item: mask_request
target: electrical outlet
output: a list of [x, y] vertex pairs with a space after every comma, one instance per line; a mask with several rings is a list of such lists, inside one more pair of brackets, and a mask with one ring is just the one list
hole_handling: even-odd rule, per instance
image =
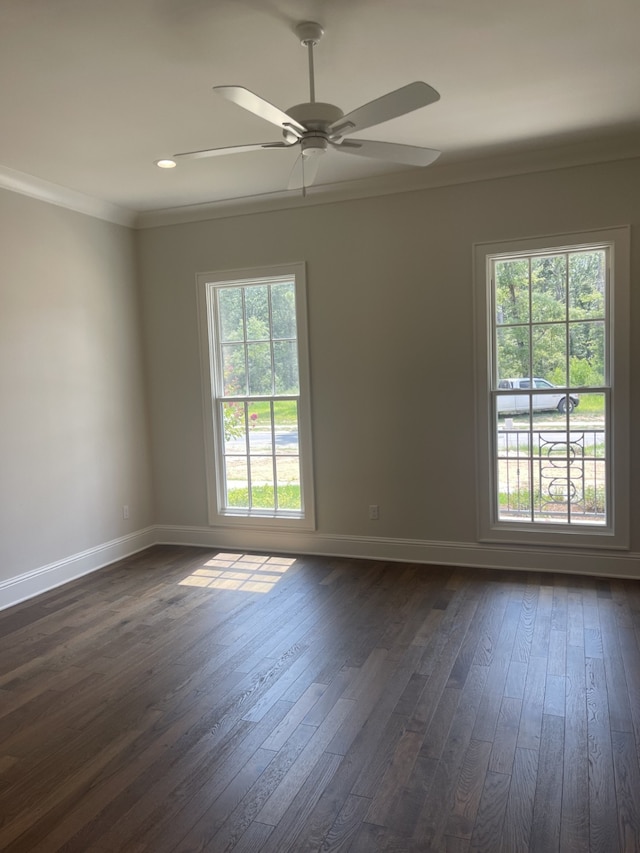
[[122, 509], [122, 515], [125, 520], [129, 519], [129, 507], [128, 505], [124, 505]]
[[369, 505], [369, 520], [379, 520], [379, 505]]

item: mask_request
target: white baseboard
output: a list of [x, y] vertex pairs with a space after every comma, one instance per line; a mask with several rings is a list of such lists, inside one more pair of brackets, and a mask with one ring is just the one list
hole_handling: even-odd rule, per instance
[[298, 531], [244, 530], [190, 526], [155, 525], [33, 570], [0, 583], [0, 610], [40, 594], [147, 548], [155, 544], [170, 544], [239, 550], [345, 557], [426, 564], [548, 572], [640, 579], [640, 553], [613, 552], [474, 543], [392, 539], [335, 535]]
[[640, 579], [640, 554], [617, 551], [606, 552], [583, 549], [540, 548], [542, 547], [377, 538], [335, 535], [297, 531], [291, 532], [201, 527], [158, 525], [156, 529], [156, 543], [190, 545], [224, 549], [254, 551], [262, 549], [282, 553], [319, 555], [483, 568], [495, 568], [508, 570], [549, 572]]
[[11, 606], [104, 567], [118, 560], [131, 555], [156, 543], [158, 535], [152, 526], [142, 530], [97, 546], [66, 558], [19, 575], [0, 583], [0, 610]]

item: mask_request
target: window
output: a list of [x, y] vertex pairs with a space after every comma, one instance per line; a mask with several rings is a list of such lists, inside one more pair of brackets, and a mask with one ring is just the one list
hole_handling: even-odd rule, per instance
[[628, 547], [628, 230], [622, 228], [579, 235], [476, 247], [478, 374], [478, 491], [481, 539]]
[[197, 284], [203, 359], [209, 502], [211, 524], [258, 524], [312, 528], [314, 522], [311, 453], [304, 264], [274, 268], [199, 275]]

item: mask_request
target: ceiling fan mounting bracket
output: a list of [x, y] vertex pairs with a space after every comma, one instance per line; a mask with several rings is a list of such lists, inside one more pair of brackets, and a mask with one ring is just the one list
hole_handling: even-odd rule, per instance
[[300, 41], [303, 46], [316, 45], [320, 41], [324, 34], [324, 30], [322, 26], [316, 22], [306, 21], [297, 24], [295, 28], [296, 35], [299, 37]]

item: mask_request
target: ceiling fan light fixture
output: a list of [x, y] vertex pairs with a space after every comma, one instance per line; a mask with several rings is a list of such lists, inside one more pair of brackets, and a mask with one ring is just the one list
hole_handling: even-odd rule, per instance
[[166, 158], [163, 158], [155, 161], [155, 165], [163, 169], [170, 169], [175, 168], [177, 164], [175, 160]]
[[301, 152], [303, 157], [317, 156], [324, 153], [328, 147], [328, 141], [325, 135], [308, 135], [301, 140]]

